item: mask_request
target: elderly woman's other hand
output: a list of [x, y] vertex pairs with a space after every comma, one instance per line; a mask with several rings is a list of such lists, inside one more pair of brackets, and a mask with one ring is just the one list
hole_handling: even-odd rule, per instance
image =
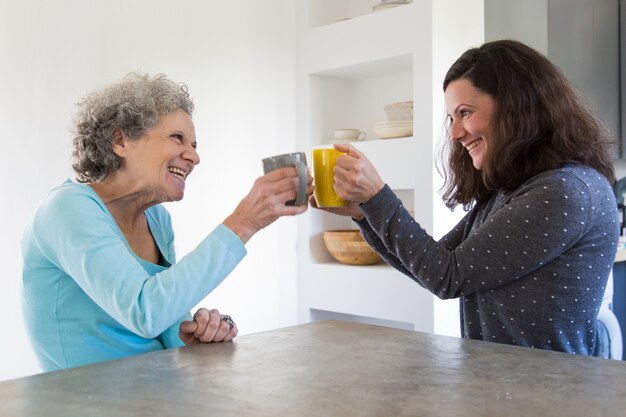
[[[269, 225], [282, 216], [300, 214], [307, 210], [308, 205], [294, 206], [286, 205], [287, 202], [296, 199], [298, 184], [298, 173], [295, 167], [276, 169], [257, 179], [247, 196], [243, 198], [232, 214], [224, 220], [223, 224], [233, 231], [245, 243], [258, 231]], [[313, 190], [312, 177], [308, 175], [307, 194], [311, 194]]]
[[187, 345], [202, 343], [221, 342], [227, 342], [233, 339], [238, 333], [238, 328], [232, 319], [227, 315], [223, 315], [216, 309], [208, 310], [205, 308], [201, 308], [193, 315], [193, 321], [182, 321], [179, 328], [179, 338]]

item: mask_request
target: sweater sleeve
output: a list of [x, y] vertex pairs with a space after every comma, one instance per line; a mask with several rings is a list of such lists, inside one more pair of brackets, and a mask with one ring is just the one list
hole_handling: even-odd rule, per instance
[[399, 271], [409, 276], [412, 276], [411, 272], [406, 269], [400, 260], [393, 253], [388, 250], [383, 241], [378, 236], [375, 230], [371, 227], [366, 218], [356, 222], [361, 232], [361, 234], [369, 244], [382, 258], [385, 262]]
[[[369, 223], [366, 216], [364, 218], [356, 222], [359, 227], [364, 238], [384, 260], [388, 264], [408, 276], [413, 278], [412, 272], [407, 269], [402, 262], [385, 244], [383, 239], [379, 238], [376, 232]], [[463, 238], [464, 229], [470, 216], [469, 212], [458, 224], [439, 241], [439, 244], [447, 249], [452, 250], [460, 244]], [[386, 197], [381, 196], [376, 198], [390, 199], [395, 200], [394, 206], [398, 209], [397, 215], [404, 219], [404, 224], [415, 224], [415, 220], [411, 216], [404, 208], [400, 200], [395, 195], [387, 185], [378, 193], [386, 194]], [[369, 204], [371, 210], [372, 204], [376, 204], [375, 200]], [[420, 280], [415, 281], [421, 285]]]
[[418, 223], [414, 221], [388, 186], [361, 207], [369, 224], [386, 249], [402, 266], [400, 270], [441, 298], [452, 298], [498, 287], [529, 273], [558, 256], [580, 239], [588, 228], [591, 209], [590, 191], [582, 182], [564, 172], [563, 177], [539, 175], [520, 188], [501, 208], [490, 213], [481, 226], [472, 230], [464, 241], [460, 241], [468, 222], [473, 222], [476, 210], [467, 214], [461, 223], [439, 242], [435, 241]]
[[155, 338], [179, 321], [199, 302], [225, 279], [247, 252], [237, 236], [224, 225], [219, 225], [192, 251], [168, 269], [151, 276], [144, 270], [135, 254], [131, 250], [112, 217], [102, 203], [88, 192], [74, 192], [55, 193], [37, 212], [33, 226], [33, 231], [39, 250], [47, 259], [74, 279], [86, 294], [108, 314], [132, 332], [145, 338]]

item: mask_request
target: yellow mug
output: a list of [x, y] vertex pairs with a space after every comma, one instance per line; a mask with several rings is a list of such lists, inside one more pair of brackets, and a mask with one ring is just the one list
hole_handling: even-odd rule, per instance
[[345, 153], [340, 152], [333, 148], [322, 148], [313, 150], [313, 172], [315, 188], [314, 193], [315, 199], [318, 207], [343, 207], [347, 205], [347, 201], [344, 200], [337, 195], [333, 187], [334, 177], [334, 170], [336, 159]]

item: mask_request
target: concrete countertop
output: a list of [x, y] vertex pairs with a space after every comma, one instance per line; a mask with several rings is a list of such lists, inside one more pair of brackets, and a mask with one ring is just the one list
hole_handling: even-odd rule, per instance
[[238, 337], [235, 342], [193, 346], [151, 353], [121, 360], [33, 376], [0, 383], [0, 414], [5, 417], [20, 416], [204, 416], [482, 416], [623, 416], [626, 409], [626, 362], [579, 356], [340, 321], [324, 321]]

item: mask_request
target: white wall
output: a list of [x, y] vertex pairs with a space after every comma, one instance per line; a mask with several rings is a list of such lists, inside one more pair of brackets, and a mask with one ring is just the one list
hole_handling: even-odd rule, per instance
[[[20, 299], [21, 264], [19, 242], [24, 225], [47, 190], [71, 175], [69, 154], [70, 138], [68, 131], [75, 103], [85, 92], [114, 80], [129, 70], [165, 73], [174, 80], [187, 82], [196, 104], [194, 118], [202, 162], [190, 177], [184, 201], [167, 205], [173, 216], [178, 245], [179, 257], [190, 250], [231, 211], [261, 173], [260, 159], [271, 154], [295, 151], [295, 141], [295, 12], [292, 0], [241, 0], [234, 2], [211, 0], [66, 0], [53, 2], [42, 0], [0, 1], [0, 121], [2, 140], [0, 188], [3, 192], [0, 216], [2, 235], [0, 250], [4, 272], [0, 284], [0, 381], [39, 372], [23, 329]], [[295, 262], [296, 219], [282, 219], [253, 238], [247, 246], [249, 254], [227, 280], [201, 304], [230, 313], [235, 318], [242, 334], [296, 324]]]
[[[433, 121], [433, 145], [437, 158], [443, 141], [447, 140], [445, 133], [445, 119], [446, 110], [442, 87], [445, 76], [451, 65], [469, 48], [481, 45], [485, 38], [484, 12], [485, 8], [484, 0], [466, 0], [460, 10], [458, 0], [438, 0], [433, 2], [433, 55], [432, 64], [433, 78], [432, 95], [433, 109], [432, 113]], [[436, 174], [433, 181], [434, 221], [433, 235], [437, 240], [450, 231], [462, 218], [466, 213], [459, 206], [452, 212], [446, 207], [441, 197], [444, 182], [441, 175]], [[459, 299], [441, 300], [434, 297], [434, 333], [439, 334], [461, 337], [460, 327]], [[467, 26], [465, 22], [473, 22]]]
[[484, 0], [485, 40], [489, 41], [497, 39], [517, 39], [533, 47], [544, 54], [548, 54], [548, 0], [527, 0], [523, 1], [503, 0]]

